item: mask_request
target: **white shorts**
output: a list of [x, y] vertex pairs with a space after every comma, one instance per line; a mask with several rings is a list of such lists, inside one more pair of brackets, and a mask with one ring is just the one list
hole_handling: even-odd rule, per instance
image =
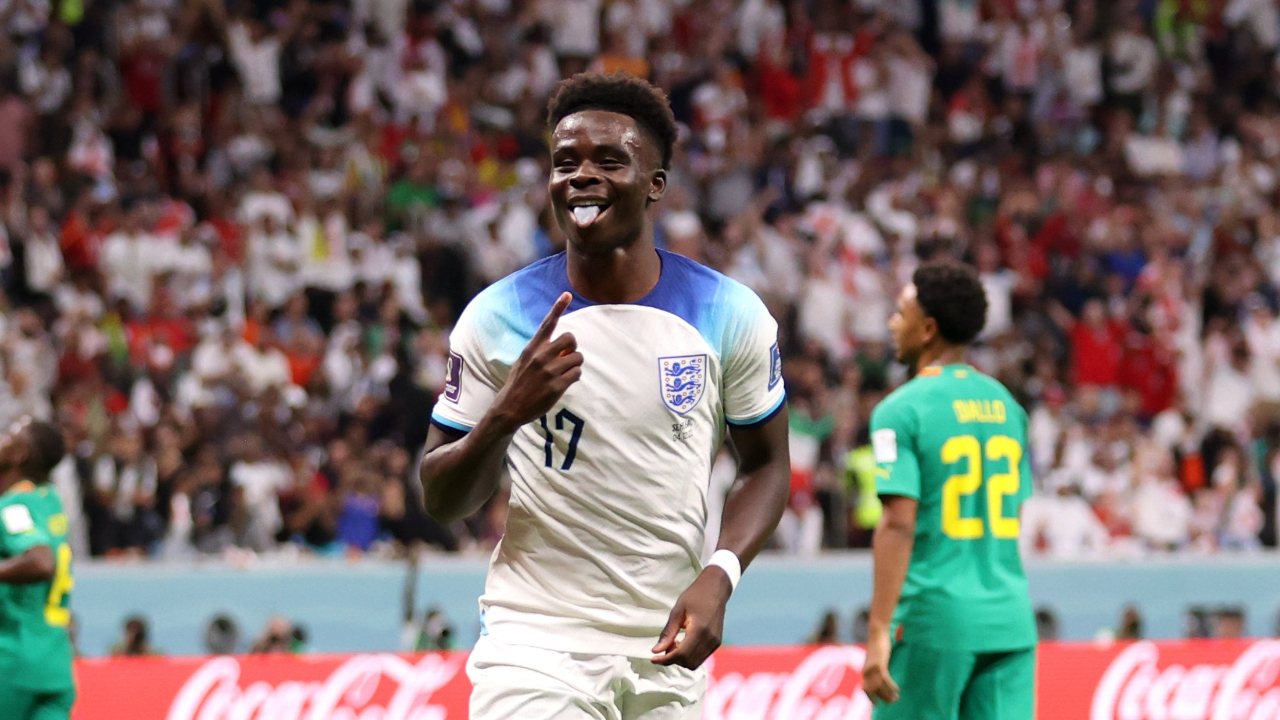
[[485, 636], [480, 638], [468, 661], [467, 673], [473, 687], [470, 703], [470, 720], [699, 720], [707, 684], [705, 671], [654, 665], [648, 658], [570, 653], [506, 644]]

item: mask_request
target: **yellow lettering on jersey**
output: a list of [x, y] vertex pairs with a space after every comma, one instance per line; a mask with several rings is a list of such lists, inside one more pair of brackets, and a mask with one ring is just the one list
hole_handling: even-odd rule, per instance
[[63, 606], [65, 597], [74, 587], [74, 579], [71, 574], [72, 550], [68, 545], [64, 544], [57, 547], [55, 575], [51, 584], [45, 611], [46, 623], [53, 627], [67, 627], [70, 623], [71, 617], [70, 610]]
[[999, 400], [955, 400], [952, 405], [957, 421], [961, 423], [980, 423], [1001, 424], [1007, 421], [1007, 412], [1005, 404]]
[[65, 514], [60, 513], [54, 515], [49, 518], [47, 526], [48, 532], [55, 537], [65, 536], [68, 531], [68, 521]]

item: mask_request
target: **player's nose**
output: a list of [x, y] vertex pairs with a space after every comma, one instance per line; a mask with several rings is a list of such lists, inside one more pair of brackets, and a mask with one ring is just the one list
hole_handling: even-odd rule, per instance
[[589, 186], [601, 182], [601, 177], [598, 170], [593, 163], [585, 162], [577, 166], [575, 170], [568, 179], [571, 186], [575, 188], [580, 188]]

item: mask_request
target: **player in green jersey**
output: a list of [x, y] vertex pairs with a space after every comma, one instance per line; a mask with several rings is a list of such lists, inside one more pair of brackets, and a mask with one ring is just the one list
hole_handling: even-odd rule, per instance
[[916, 375], [876, 407], [871, 420], [872, 444], [877, 463], [877, 491], [883, 502], [883, 516], [874, 536], [874, 585], [863, 687], [876, 703], [873, 720], [1029, 720], [1034, 716], [1035, 623], [1018, 547], [1020, 505], [1030, 495], [1031, 477], [1026, 449], [1027, 415], [1003, 385], [964, 363], [964, 349], [984, 326], [987, 303], [983, 288], [974, 269], [955, 263], [923, 264], [903, 291], [890, 325], [899, 361], [909, 366]]
[[60, 501], [48, 483], [49, 473], [65, 454], [61, 433], [49, 424], [23, 419], [0, 438], [0, 718], [7, 720], [68, 720], [75, 696], [72, 668], [73, 651], [67, 631], [70, 619], [67, 601], [73, 582], [70, 572], [71, 550], [66, 541], [67, 521]]

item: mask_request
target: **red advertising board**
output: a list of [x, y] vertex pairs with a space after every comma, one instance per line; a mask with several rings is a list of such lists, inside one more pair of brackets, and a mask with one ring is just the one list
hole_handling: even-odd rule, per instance
[[[76, 720], [455, 720], [466, 718], [468, 690], [464, 653], [415, 655], [371, 654], [344, 656], [229, 656], [225, 657], [83, 660], [78, 663], [79, 697]], [[1238, 641], [1139, 642], [1105, 647], [1085, 644], [1050, 644], [1039, 649], [1038, 720], [1280, 720], [1280, 640]], [[725, 648], [714, 657], [704, 715], [705, 720], [867, 720], [871, 705], [859, 688], [863, 649], [847, 645], [809, 648]]]

